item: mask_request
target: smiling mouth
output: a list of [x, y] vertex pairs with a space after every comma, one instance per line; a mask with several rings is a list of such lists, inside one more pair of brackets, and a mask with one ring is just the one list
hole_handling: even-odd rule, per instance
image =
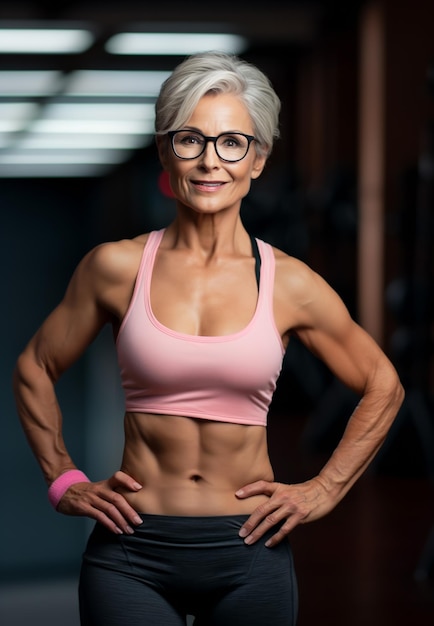
[[211, 182], [213, 181], [192, 181], [194, 185], [208, 187], [218, 187], [224, 185], [225, 183], [221, 181]]

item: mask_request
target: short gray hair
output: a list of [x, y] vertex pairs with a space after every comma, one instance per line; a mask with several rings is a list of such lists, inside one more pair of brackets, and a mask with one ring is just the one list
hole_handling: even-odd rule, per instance
[[237, 95], [246, 106], [252, 121], [255, 137], [257, 138], [256, 149], [259, 154], [269, 154], [275, 139], [279, 138], [279, 116], [281, 103], [268, 77], [257, 67], [235, 56], [216, 51], [211, 51], [191, 55], [177, 66], [172, 73], [163, 83], [155, 106], [155, 131], [157, 135], [164, 135], [169, 131], [182, 128], [191, 116], [201, 97], [211, 93], [228, 93]]

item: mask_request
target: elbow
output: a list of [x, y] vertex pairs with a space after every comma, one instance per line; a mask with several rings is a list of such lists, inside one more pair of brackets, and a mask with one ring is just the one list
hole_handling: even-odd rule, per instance
[[396, 401], [399, 407], [403, 404], [405, 397], [405, 390], [398, 377], [398, 380], [396, 392]]
[[15, 364], [14, 368], [12, 372], [12, 380], [13, 388], [15, 389], [23, 382], [25, 378], [26, 364], [26, 358], [23, 352], [18, 358]]
[[394, 407], [397, 412], [403, 403], [405, 396], [405, 390], [402, 384], [397, 372], [393, 366], [394, 365], [390, 365], [389, 371], [385, 378], [384, 382], [384, 386], [388, 391], [390, 405]]
[[18, 393], [20, 389], [27, 387], [31, 387], [33, 384], [39, 377], [42, 370], [38, 365], [35, 359], [26, 350], [19, 355], [12, 373], [12, 384], [14, 392]]
[[398, 374], [392, 363], [387, 359], [382, 359], [372, 370], [366, 386], [364, 390], [364, 396], [370, 396], [384, 410], [393, 415], [397, 414], [405, 398], [405, 391]]

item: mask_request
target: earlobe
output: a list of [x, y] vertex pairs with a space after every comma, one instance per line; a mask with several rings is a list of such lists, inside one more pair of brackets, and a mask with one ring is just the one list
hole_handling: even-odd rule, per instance
[[265, 166], [267, 160], [267, 156], [257, 156], [255, 160], [255, 162], [252, 169], [251, 178], [253, 179], [257, 179], [261, 174]]

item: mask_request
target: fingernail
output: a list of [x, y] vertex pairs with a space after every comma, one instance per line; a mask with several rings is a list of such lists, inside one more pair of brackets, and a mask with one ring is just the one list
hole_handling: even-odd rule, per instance
[[138, 516], [134, 516], [133, 520], [135, 524], [137, 524], [138, 525], [143, 523], [143, 521], [141, 517], [137, 515]]
[[129, 534], [134, 534], [134, 532], [133, 528], [132, 528], [129, 526], [126, 527], [126, 532]]
[[143, 486], [138, 483], [136, 482], [135, 481], [133, 485], [135, 489], [141, 489], [142, 487]]
[[244, 543], [249, 545], [249, 544], [253, 543], [254, 540], [252, 536], [248, 536], [244, 541]]
[[239, 536], [242, 538], [246, 537], [248, 534], [248, 532], [245, 528], [241, 528], [239, 532]]

